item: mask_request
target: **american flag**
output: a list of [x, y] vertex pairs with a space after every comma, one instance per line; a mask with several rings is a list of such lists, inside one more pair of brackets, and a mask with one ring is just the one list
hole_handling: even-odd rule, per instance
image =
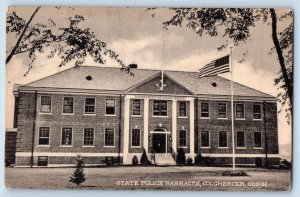
[[201, 78], [207, 76], [213, 76], [218, 74], [227, 73], [225, 72], [230, 72], [229, 63], [229, 55], [227, 55], [223, 57], [215, 60], [206, 65], [202, 68], [199, 71], [199, 78]]

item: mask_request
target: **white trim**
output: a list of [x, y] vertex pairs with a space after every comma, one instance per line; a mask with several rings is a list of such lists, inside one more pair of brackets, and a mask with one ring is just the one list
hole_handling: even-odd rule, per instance
[[[95, 128], [93, 127], [84, 127], [83, 130], [83, 143], [82, 147], [95, 147]], [[84, 145], [85, 133], [85, 129], [93, 129], [93, 144], [91, 145]]]
[[[52, 100], [52, 95], [48, 95], [44, 94], [45, 95], [40, 95], [39, 103], [40, 101], [39, 105], [39, 109], [38, 112], [39, 110], [38, 114], [40, 115], [44, 115], [44, 114], [48, 115], [52, 115], [52, 106], [53, 108], [52, 103], [53, 103]], [[50, 108], [51, 106], [50, 111], [51, 112], [41, 112], [41, 108], [42, 104], [41, 105], [42, 97], [50, 97], [51, 101]]]
[[[152, 117], [157, 118], [169, 118], [168, 108], [169, 106], [168, 105], [168, 101], [170, 100], [164, 100], [154, 99], [152, 100], [151, 98], [152, 102]], [[166, 113], [167, 111], [167, 115], [164, 116], [154, 115], [154, 101], [166, 101], [167, 106]]]
[[[243, 130], [236, 130], [236, 147], [234, 148], [239, 149], [246, 149], [247, 148], [246, 141], [246, 135], [245, 137], [246, 132]], [[243, 132], [244, 133], [243, 137], [244, 135], [244, 146], [243, 147], [239, 147], [237, 146], [238, 144], [238, 132]]]
[[[200, 101], [200, 119], [210, 119], [210, 102], [208, 101]], [[202, 115], [202, 103], [207, 103], [208, 105], [208, 117], [202, 117], [201, 113]]]
[[[232, 153], [223, 153], [225, 154], [219, 153], [201, 153], [202, 156], [215, 157], [232, 157]], [[265, 158], [266, 156], [266, 154], [235, 154], [236, 159], [237, 158], [241, 158], [245, 157], [250, 158], [261, 157]], [[267, 154], [267, 157], [270, 158], [280, 158], [280, 155], [278, 154]]]
[[[244, 116], [246, 115], [245, 108], [245, 103], [244, 103], [239, 102], [234, 104], [235, 106], [234, 110], [235, 108], [234, 112], [235, 116], [234, 116], [236, 120], [245, 120], [246, 117]], [[243, 105], [243, 118], [237, 118], [237, 108], [236, 110], [237, 105], [238, 105], [241, 104]]]
[[[96, 97], [92, 97], [88, 96], [89, 97], [84, 97], [84, 115], [93, 116], [97, 115], [96, 114]], [[88, 98], [93, 98], [95, 103], [94, 106], [94, 112], [92, 113], [86, 113], [86, 99]]]
[[[73, 138], [74, 140], [73, 131], [73, 127], [69, 126], [63, 126], [62, 125], [61, 130], [60, 134], [61, 132], [60, 137], [60, 147], [73, 147]], [[62, 142], [62, 133], [64, 128], [67, 129], [71, 129], [71, 133], [72, 137], [71, 141], [71, 145], [63, 145]]]
[[[115, 134], [115, 129], [113, 128], [105, 128], [104, 131], [104, 142], [103, 147], [107, 147], [110, 148], [115, 147], [115, 137], [116, 137]], [[114, 144], [113, 146], [109, 145], [111, 146], [106, 146], [105, 143], [106, 138], [105, 137], [106, 130], [113, 130], [114, 134], [113, 144]]]
[[[262, 118], [263, 108], [261, 103], [253, 103], [252, 108], [253, 112], [252, 110], [252, 120], [255, 121], [262, 121]], [[260, 107], [260, 114], [261, 118], [259, 119], [255, 119], [254, 116], [254, 105], [259, 105]]]
[[[116, 116], [116, 98], [105, 98], [105, 112], [104, 116]], [[106, 114], [106, 109], [107, 105], [106, 107], [107, 103], [107, 100], [114, 100], [114, 114]]]
[[190, 119], [190, 124], [189, 131], [190, 137], [189, 141], [190, 147], [190, 154], [193, 155], [195, 154], [195, 139], [194, 141], [195, 135], [195, 118], [194, 120], [195, 114], [195, 101], [193, 98], [190, 102], [190, 108], [189, 110], [191, 119], [190, 117], [189, 121]]
[[146, 98], [144, 100], [144, 109], [143, 126], [144, 133], [143, 135], [144, 139], [143, 137], [143, 147], [144, 147], [147, 154], [148, 154], [149, 142], [149, 125], [148, 121], [149, 117], [149, 100], [150, 99]]
[[[263, 149], [263, 138], [262, 140], [263, 135], [261, 131], [253, 131], [253, 148], [256, 149]], [[259, 147], [255, 147], [255, 133], [260, 133], [261, 135], [261, 146]]]
[[[38, 138], [37, 147], [50, 147], [50, 139], [51, 127], [49, 126], [42, 126], [38, 127]], [[48, 136], [49, 143], [47, 145], [39, 144], [40, 134], [40, 128], [49, 128], [49, 138]]]
[[[228, 118], [228, 113], [227, 102], [218, 102], [218, 106], [217, 104], [218, 108], [218, 119], [223, 120], [227, 120]], [[226, 109], [226, 113], [225, 111], [226, 114], [226, 117], [224, 118], [219, 117], [219, 104], [225, 104]]]
[[[187, 114], [188, 112], [187, 108], [188, 106], [188, 101], [179, 100], [175, 103], [178, 103], [179, 111], [178, 109], [179, 115], [178, 113], [178, 118], [188, 118]], [[185, 103], [185, 114], [187, 115], [183, 116], [180, 116], [180, 103]], [[178, 111], [174, 112], [177, 113], [177, 112]]]
[[[228, 131], [224, 130], [220, 130], [219, 132], [218, 130], [218, 148], [221, 149], [228, 149]], [[226, 132], [226, 136], [227, 144], [226, 142], [227, 146], [225, 147], [220, 147], [220, 143], [219, 145], [220, 141], [220, 132]]]
[[123, 155], [124, 153], [123, 162], [125, 164], [130, 164], [132, 158], [130, 158], [128, 157], [129, 151], [129, 129], [130, 121], [129, 123], [130, 111], [130, 100], [126, 95], [124, 98], [124, 128], [123, 133], [124, 131], [123, 144]]
[[[134, 117], [142, 117], [141, 106], [141, 101], [142, 99], [130, 99], [132, 100], [131, 103], [132, 106], [131, 111], [131, 116]], [[133, 108], [134, 104], [134, 101], [137, 101], [138, 100], [140, 103], [139, 115], [134, 115], [133, 112], [134, 106]]]
[[[63, 96], [62, 103], [62, 115], [74, 115], [75, 113], [74, 109], [75, 107], [75, 97], [73, 96]], [[64, 98], [73, 98], [73, 111], [72, 109], [73, 113], [64, 113]]]
[[[203, 149], [209, 149], [211, 148], [210, 144], [211, 146], [210, 139], [210, 134], [211, 132], [209, 130], [200, 130], [200, 148]], [[204, 132], [207, 131], [208, 132], [208, 136], [209, 140], [208, 138], [209, 146], [202, 146], [202, 131]]]
[[171, 133], [172, 139], [172, 148], [176, 154], [177, 152], [177, 103], [176, 99], [173, 99], [172, 102], [172, 135]]
[[[141, 129], [139, 128], [132, 128], [131, 131], [131, 137], [130, 135], [131, 140], [130, 147], [133, 148], [141, 148], [141, 143], [142, 145], [141, 140]], [[139, 130], [139, 139], [140, 137], [139, 142], [140, 145], [138, 146], [133, 146], [132, 143], [133, 142], [132, 138], [133, 134], [133, 130]]]
[[[49, 156], [56, 157], [76, 157], [78, 154], [84, 157], [97, 157], [114, 156], [118, 156], [118, 153], [102, 153], [96, 152], [92, 153], [88, 152], [41, 152], [35, 151], [33, 154], [33, 156], [46, 156], [51, 157]], [[16, 156], [19, 157], [31, 157], [32, 153], [30, 152], [16, 152]], [[123, 153], [120, 153], [120, 156], [123, 156]]]
[[[114, 156], [118, 156], [118, 153], [100, 153], [98, 152], [94, 153], [74, 152], [39, 152], [35, 151], [33, 154], [33, 156], [46, 156], [51, 157], [49, 156], [58, 157], [75, 157], [79, 154], [84, 157], [97, 157]], [[217, 157], [232, 157], [232, 154], [224, 153], [225, 154], [219, 153], [201, 153], [202, 156]], [[250, 158], [261, 157], [265, 158], [266, 154], [236, 154], [235, 153], [236, 157], [242, 158], [245, 157]], [[32, 152], [16, 152], [16, 157], [31, 157]], [[268, 158], [280, 158], [280, 155], [278, 154], [267, 154]], [[140, 153], [131, 153], [132, 157], [135, 154], [142, 154]], [[120, 156], [123, 156], [123, 153], [120, 153]], [[190, 155], [188, 152], [186, 155]]]

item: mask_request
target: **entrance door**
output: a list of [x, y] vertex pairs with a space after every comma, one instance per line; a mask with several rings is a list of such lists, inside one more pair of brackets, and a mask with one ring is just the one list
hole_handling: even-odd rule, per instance
[[166, 153], [166, 134], [158, 133], [154, 134], [153, 135], [153, 148], [156, 153]]

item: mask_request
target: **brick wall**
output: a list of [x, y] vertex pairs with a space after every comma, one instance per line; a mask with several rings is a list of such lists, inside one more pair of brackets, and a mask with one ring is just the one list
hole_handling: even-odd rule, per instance
[[[198, 136], [198, 151], [202, 153], [232, 153], [232, 146], [231, 123], [231, 101], [210, 101], [198, 100], [198, 111], [199, 117], [197, 122]], [[234, 123], [235, 127], [235, 140], [236, 138], [236, 131], [244, 131], [245, 133], [246, 149], [236, 149], [237, 154], [265, 154], [265, 134], [264, 121], [263, 104], [261, 101], [261, 110], [262, 108], [261, 116], [262, 116], [261, 120], [253, 120], [253, 102], [234, 102], [234, 106], [238, 103], [243, 103], [245, 107], [245, 119], [241, 120], [235, 119]], [[277, 112], [276, 103], [272, 103], [266, 102], [266, 116], [267, 134], [268, 154], [278, 154], [278, 141], [277, 118]], [[227, 131], [228, 148], [218, 148], [218, 131]], [[201, 148], [201, 130], [206, 130], [210, 132], [210, 148]], [[227, 119], [218, 119], [218, 103], [227, 103]], [[210, 118], [206, 119], [200, 117], [201, 111], [201, 102], [209, 102], [209, 108]], [[262, 134], [262, 148], [254, 148], [254, 132], [259, 130]], [[235, 106], [234, 111], [235, 113]]]

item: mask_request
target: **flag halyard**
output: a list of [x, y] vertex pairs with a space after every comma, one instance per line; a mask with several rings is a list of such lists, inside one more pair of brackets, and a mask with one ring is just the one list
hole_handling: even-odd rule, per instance
[[214, 76], [218, 74], [227, 73], [225, 72], [230, 72], [229, 59], [229, 55], [227, 55], [223, 57], [215, 60], [206, 65], [202, 68], [199, 71], [199, 78], [205, 77], [208, 76]]

